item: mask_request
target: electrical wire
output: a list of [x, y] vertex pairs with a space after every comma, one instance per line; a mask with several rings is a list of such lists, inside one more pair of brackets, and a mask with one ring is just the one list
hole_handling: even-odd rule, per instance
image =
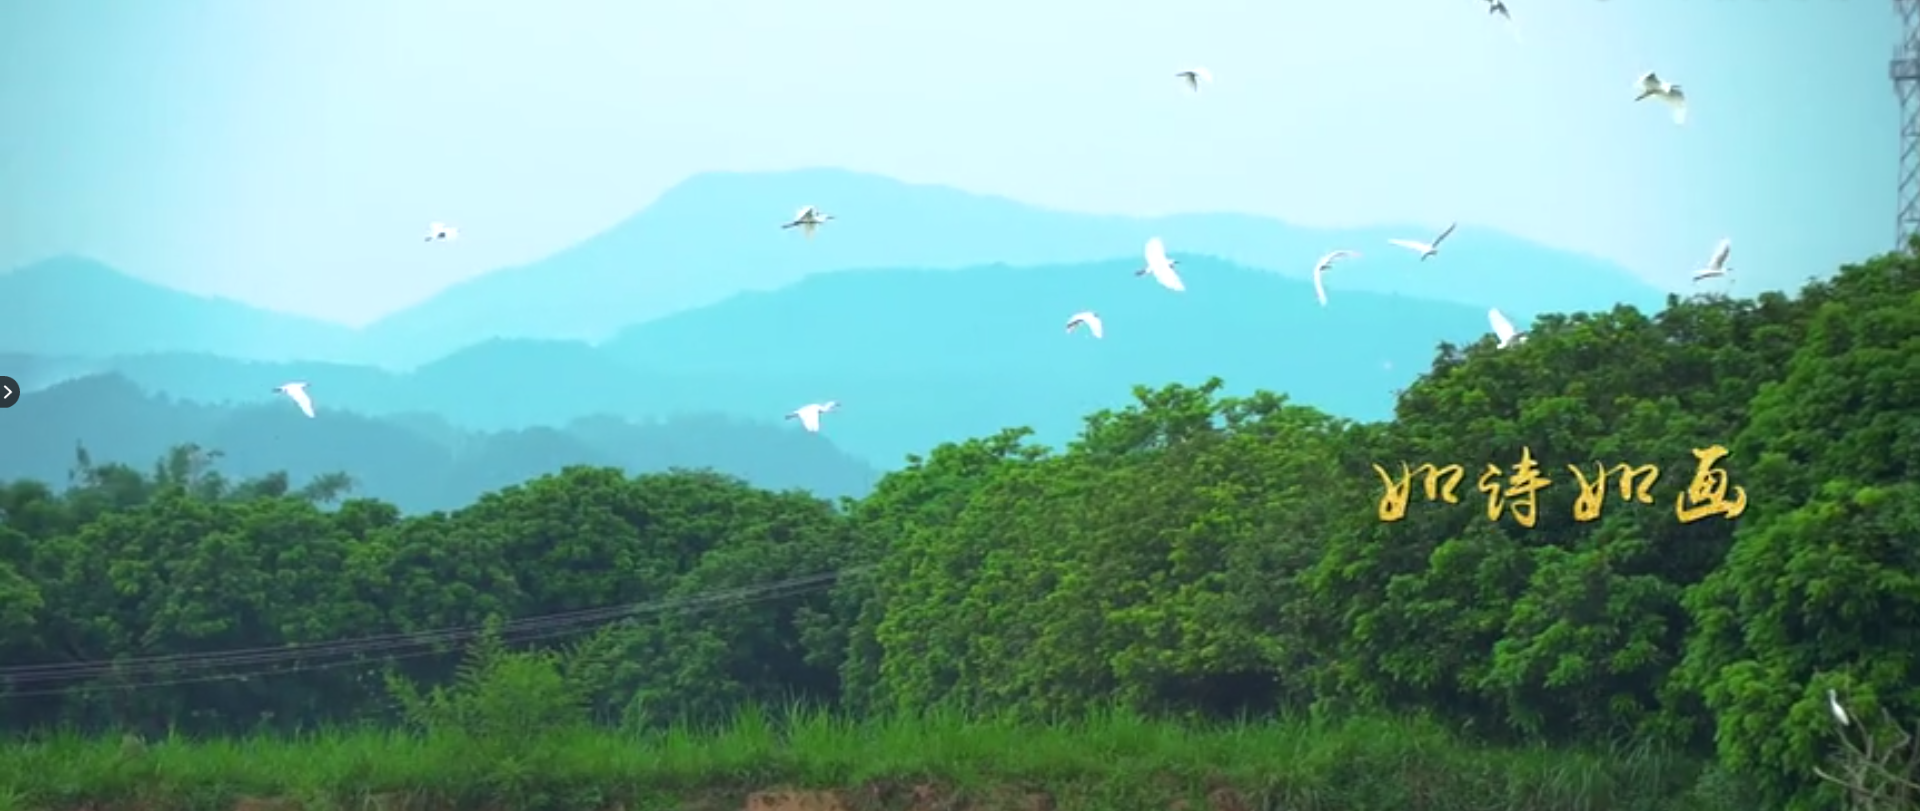
[[[530, 618], [511, 628], [501, 626], [502, 641], [525, 643], [587, 631], [615, 620], [639, 614], [671, 612], [692, 613], [708, 609], [795, 596], [825, 589], [837, 577], [866, 569], [860, 568], [741, 588], [715, 591], [676, 600], [567, 613], [568, 622], [550, 622], [556, 615]], [[364, 654], [370, 652], [388, 653], [380, 659], [390, 661], [442, 655], [447, 651], [431, 649], [400, 653], [405, 646], [451, 642], [478, 635], [483, 625], [423, 632], [408, 639], [386, 639], [379, 646], [339, 647], [330, 655], [355, 657], [333, 662], [306, 662], [287, 668], [182, 676], [134, 684], [114, 684], [104, 689], [133, 689], [245, 679], [257, 676], [273, 676], [367, 664]], [[307, 658], [307, 651], [298, 651], [299, 655], [262, 657], [243, 663], [256, 665]], [[13, 692], [9, 698], [64, 694], [74, 687]], [[580, 621], [588, 613], [607, 613], [613, 616], [592, 618], [591, 625]], [[148, 667], [147, 673], [166, 673], [167, 667]], [[236, 664], [231, 658], [218, 661], [223, 667]], [[129, 676], [128, 670], [109, 671], [119, 676]], [[58, 679], [70, 681], [87, 677], [83, 675]]]
[[[389, 662], [445, 654], [441, 647], [478, 636], [486, 625], [468, 625], [327, 641], [317, 644], [247, 648], [135, 658], [112, 661], [0, 667], [0, 682], [47, 684], [69, 683], [68, 687], [0, 692], [0, 698], [56, 695], [72, 689], [71, 683], [102, 677], [168, 676], [160, 680], [115, 686], [111, 689], [149, 688], [305, 672], [366, 664], [370, 655]], [[651, 615], [688, 614], [730, 606], [787, 598], [825, 590], [841, 578], [868, 572], [872, 566], [861, 566], [745, 586], [713, 590], [679, 598], [571, 611], [505, 621], [497, 627], [503, 642], [525, 643], [585, 632], [619, 620]], [[204, 673], [190, 676], [186, 672], [233, 668], [257, 668], [241, 672]], [[256, 669], [277, 664], [292, 664], [284, 668]]]
[[[125, 674], [236, 664], [260, 664], [322, 656], [358, 654], [398, 647], [412, 647], [468, 638], [483, 629], [484, 625], [468, 625], [327, 641], [319, 643], [247, 648], [102, 661], [8, 667], [0, 668], [0, 677], [22, 682], [114, 673]], [[756, 594], [832, 581], [843, 574], [859, 573], [865, 566], [840, 572], [818, 573], [774, 582], [716, 590], [674, 599], [570, 611], [506, 621], [499, 626], [503, 634], [588, 623], [601, 623], [628, 615], [659, 613], [701, 604], [749, 598]]]

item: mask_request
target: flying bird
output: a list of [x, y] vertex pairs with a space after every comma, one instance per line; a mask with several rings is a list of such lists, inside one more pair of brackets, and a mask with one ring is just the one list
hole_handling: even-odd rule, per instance
[[458, 228], [442, 223], [436, 222], [430, 224], [428, 232], [423, 241], [429, 242], [436, 241], [448, 241], [456, 239], [458, 235]]
[[1693, 281], [1698, 282], [1705, 279], [1724, 276], [1732, 272], [1733, 268], [1727, 264], [1730, 258], [1731, 247], [1730, 238], [1723, 238], [1717, 245], [1706, 266], [1696, 271], [1692, 277]]
[[1835, 690], [1829, 688], [1827, 695], [1830, 712], [1840, 726], [1847, 726], [1851, 723], [1849, 715], [1839, 701]]
[[808, 205], [800, 208], [791, 221], [781, 226], [784, 229], [798, 227], [802, 228], [804, 235], [809, 239], [814, 235], [816, 228], [835, 218], [831, 215], [824, 214], [814, 206]]
[[1526, 340], [1526, 333], [1515, 329], [1511, 322], [1497, 308], [1488, 310], [1488, 318], [1494, 333], [1498, 340], [1497, 348], [1503, 349]]
[[1213, 77], [1209, 70], [1203, 67], [1196, 67], [1175, 73], [1176, 77], [1184, 81], [1192, 92], [1199, 92], [1203, 83], [1212, 83]]
[[1504, 19], [1508, 29], [1516, 40], [1520, 39], [1519, 30], [1513, 19], [1507, 6], [1503, 0], [1486, 0], [1488, 4], [1488, 11], [1490, 15], [1497, 15]]
[[786, 415], [786, 419], [799, 419], [807, 431], [811, 433], [817, 433], [820, 429], [820, 418], [822, 414], [835, 410], [838, 406], [837, 401], [829, 401], [822, 403], [805, 405]]
[[1159, 237], [1152, 237], [1145, 246], [1146, 266], [1135, 272], [1136, 276], [1151, 274], [1155, 280], [1168, 289], [1178, 292], [1185, 289], [1183, 283], [1175, 271], [1178, 263], [1168, 257], [1163, 243]]
[[1412, 250], [1420, 254], [1420, 261], [1424, 261], [1430, 257], [1437, 254], [1439, 245], [1456, 229], [1458, 223], [1452, 223], [1430, 243], [1423, 243], [1415, 241], [1402, 239], [1389, 239], [1388, 243]]
[[1680, 85], [1661, 80], [1654, 71], [1649, 71], [1640, 77], [1636, 82], [1637, 97], [1633, 100], [1637, 102], [1652, 96], [1659, 98], [1670, 106], [1675, 124], [1684, 124], [1687, 116], [1687, 104], [1685, 96]]
[[314, 418], [315, 412], [311, 399], [306, 390], [307, 382], [291, 382], [273, 389], [275, 393], [283, 394], [292, 400], [308, 418]]
[[1066, 324], [1066, 332], [1071, 333], [1077, 328], [1084, 324], [1096, 339], [1103, 338], [1103, 323], [1099, 316], [1094, 311], [1085, 311], [1073, 315]]
[[1322, 257], [1316, 264], [1313, 270], [1313, 278], [1315, 289], [1319, 302], [1324, 307], [1327, 303], [1327, 296], [1323, 284], [1323, 274], [1330, 269], [1333, 263], [1340, 258], [1360, 256], [1357, 252], [1345, 250], [1335, 250]]

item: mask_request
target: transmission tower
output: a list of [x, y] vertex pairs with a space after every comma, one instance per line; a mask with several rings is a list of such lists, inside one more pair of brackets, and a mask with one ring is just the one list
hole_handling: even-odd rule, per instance
[[1888, 68], [1900, 109], [1900, 149], [1897, 185], [1896, 240], [1895, 251], [1908, 247], [1910, 237], [1920, 232], [1920, 0], [1893, 0], [1898, 21], [1899, 40]]

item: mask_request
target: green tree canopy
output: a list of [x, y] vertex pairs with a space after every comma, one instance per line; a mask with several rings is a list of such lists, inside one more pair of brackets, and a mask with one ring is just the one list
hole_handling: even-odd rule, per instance
[[[1221, 380], [1134, 389], [1134, 405], [1089, 415], [1078, 439], [1059, 449], [1035, 445], [1025, 428], [943, 445], [884, 477], [866, 498], [831, 503], [800, 491], [771, 492], [707, 470], [629, 476], [613, 468], [577, 467], [495, 491], [457, 510], [404, 517], [392, 505], [353, 497], [345, 477], [226, 479], [217, 451], [182, 445], [147, 472], [77, 456], [67, 488], [26, 480], [0, 486], [0, 719], [12, 730], [68, 724], [107, 729], [213, 731], [373, 720], [467, 724], [464, 705], [431, 692], [481, 672], [532, 693], [565, 682], [544, 713], [648, 724], [721, 715], [741, 703], [802, 699], [857, 713], [955, 706], [1034, 716], [1080, 713], [1117, 702], [1137, 712], [1194, 716], [1365, 708], [1424, 713], [1486, 736], [1535, 741], [1650, 741], [1711, 753], [1781, 801], [1817, 799], [1810, 771], [1834, 747], [1824, 696], [1833, 688], [1861, 713], [1920, 714], [1920, 340], [1920, 259], [1900, 253], [1850, 267], [1793, 295], [1672, 297], [1658, 314], [1629, 309], [1539, 318], [1526, 344], [1443, 346], [1386, 423], [1355, 424], [1270, 393], [1223, 397]], [[1695, 479], [1696, 459], [1713, 454], [1737, 511], [1681, 520], [1712, 482]], [[1512, 492], [1490, 521], [1487, 489], [1507, 487], [1523, 456], [1551, 483], [1531, 495]], [[494, 647], [542, 651], [522, 664], [460, 664], [463, 651], [483, 637]], [[1405, 471], [1408, 501], [1399, 520], [1381, 520], [1382, 497]], [[422, 685], [401, 718], [392, 685]]]

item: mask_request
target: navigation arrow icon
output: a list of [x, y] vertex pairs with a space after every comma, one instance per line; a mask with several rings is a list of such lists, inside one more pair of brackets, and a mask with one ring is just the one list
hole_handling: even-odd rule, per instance
[[19, 401], [19, 383], [10, 377], [0, 375], [0, 408], [9, 408]]

